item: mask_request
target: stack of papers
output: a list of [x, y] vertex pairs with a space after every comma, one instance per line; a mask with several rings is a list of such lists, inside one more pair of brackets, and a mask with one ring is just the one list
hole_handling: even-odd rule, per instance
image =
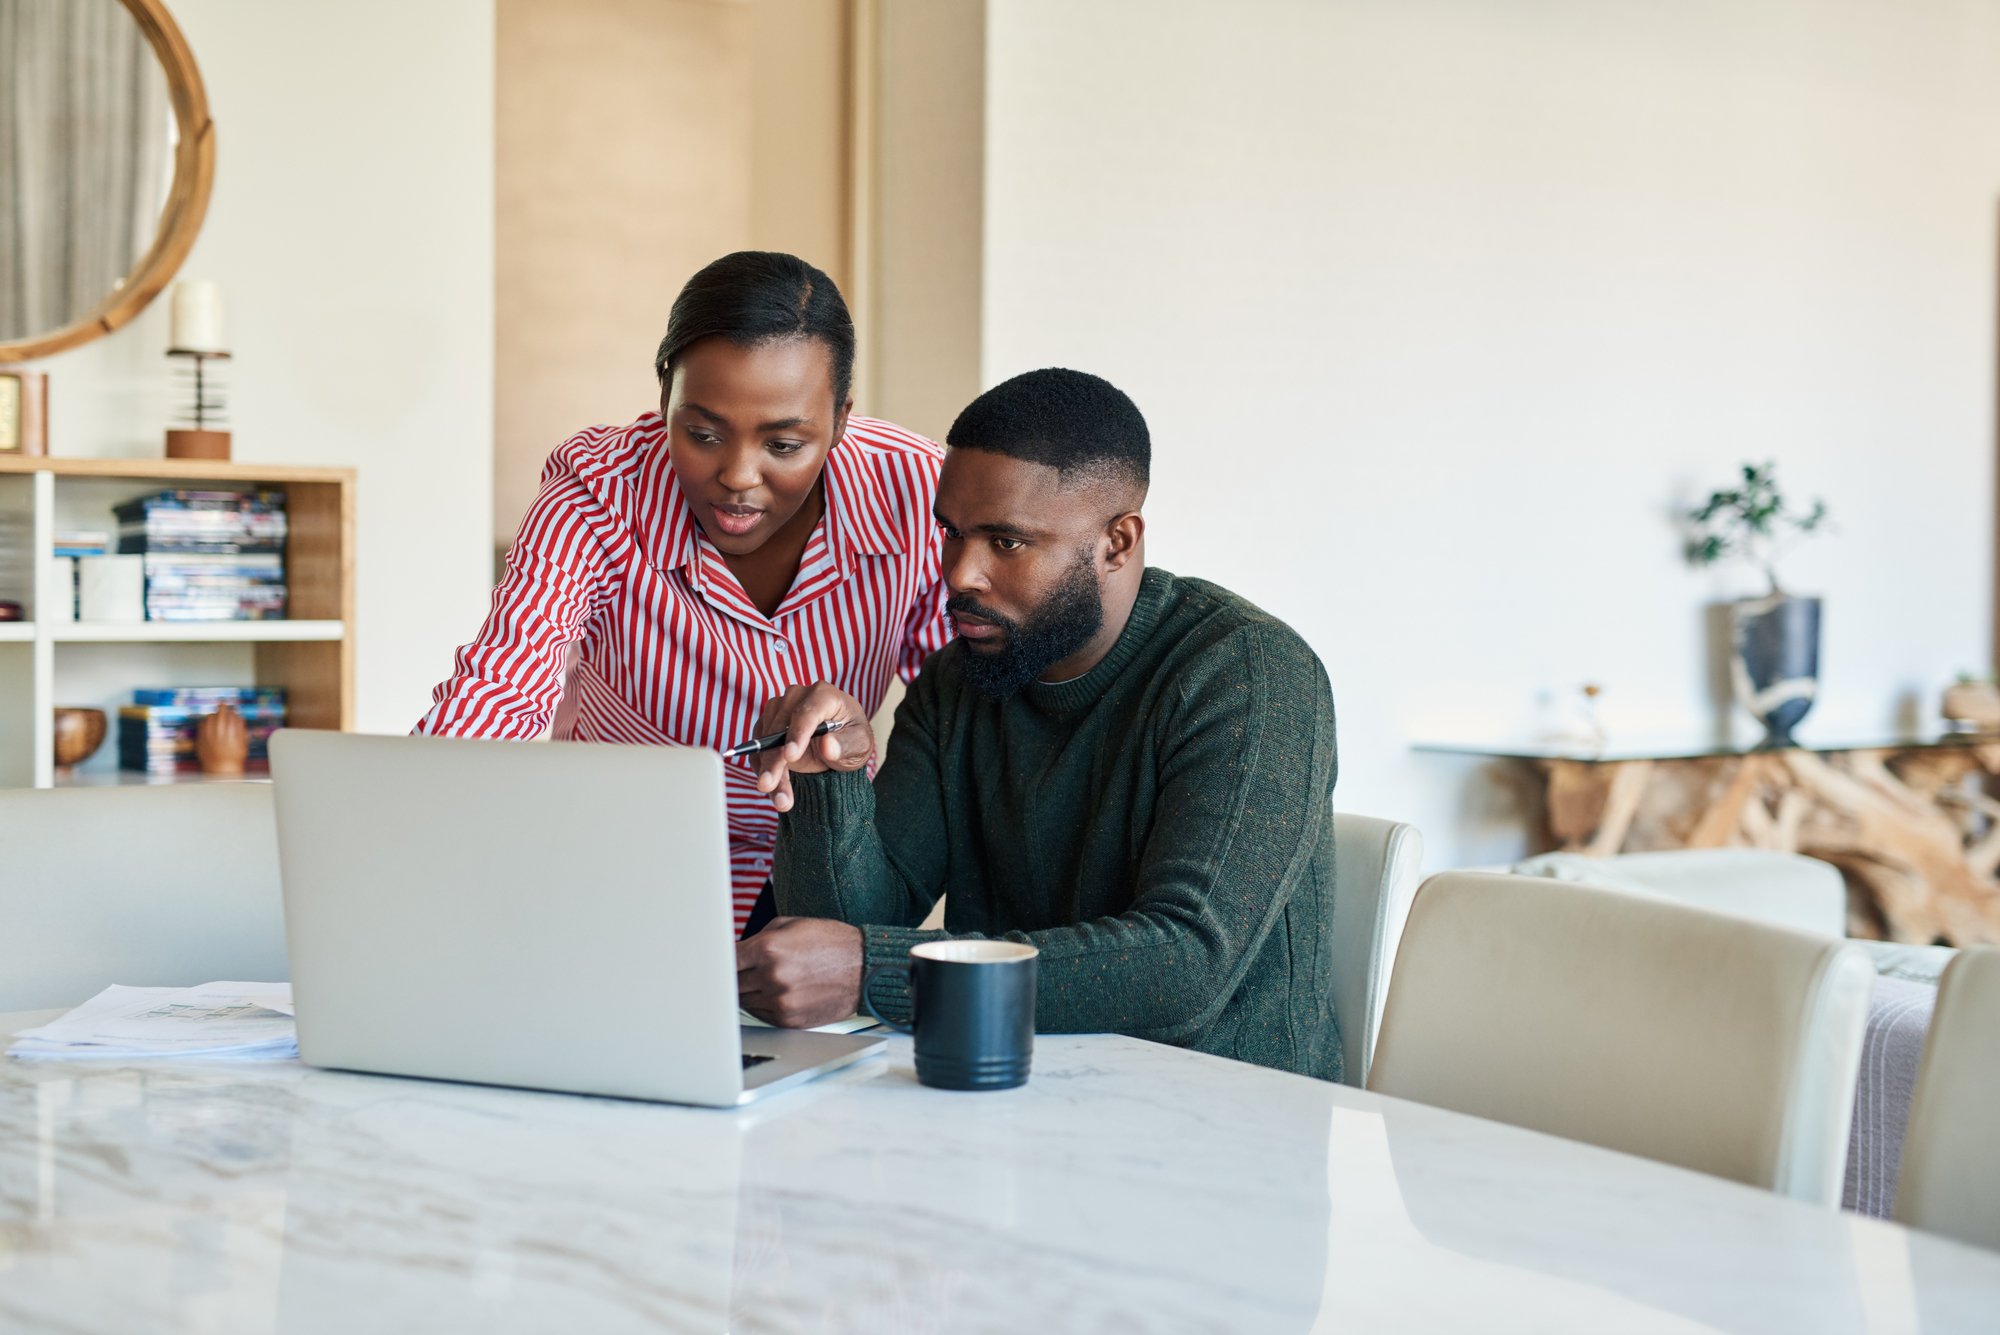
[[215, 982], [189, 988], [113, 986], [49, 1024], [21, 1031], [6, 1051], [9, 1056], [27, 1060], [132, 1060], [178, 1057], [233, 1060], [281, 1060], [297, 1057], [297, 1045], [289, 984]]
[[[809, 1032], [848, 1034], [877, 1027], [879, 1023], [871, 1017], [857, 1014], [849, 1017], [812, 1028]], [[745, 1010], [738, 1009], [740, 1025], [755, 1028], [768, 1028], [772, 1026]]]

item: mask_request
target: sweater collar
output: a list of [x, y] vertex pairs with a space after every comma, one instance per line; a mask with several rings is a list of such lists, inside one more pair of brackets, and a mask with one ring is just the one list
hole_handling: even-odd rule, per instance
[[1023, 699], [1043, 712], [1060, 714], [1082, 711], [1098, 701], [1151, 638], [1165, 610], [1171, 594], [1173, 576], [1160, 568], [1148, 568], [1143, 572], [1140, 589], [1125, 626], [1105, 657], [1083, 675], [1059, 683], [1032, 682], [1022, 689]]

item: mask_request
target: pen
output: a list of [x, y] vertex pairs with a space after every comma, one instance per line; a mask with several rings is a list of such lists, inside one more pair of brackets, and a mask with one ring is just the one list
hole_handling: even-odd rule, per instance
[[[781, 746], [787, 741], [788, 733], [779, 732], [740, 743], [726, 749], [722, 753], [725, 758], [733, 758], [774, 749]], [[823, 721], [811, 735], [816, 738], [844, 728], [850, 722], [845, 719]]]

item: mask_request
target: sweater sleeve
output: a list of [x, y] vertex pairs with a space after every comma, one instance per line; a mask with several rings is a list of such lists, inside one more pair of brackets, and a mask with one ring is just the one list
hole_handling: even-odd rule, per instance
[[[1119, 1032], [1172, 1043], [1199, 1033], [1222, 1013], [1306, 875], [1330, 807], [1337, 766], [1332, 692], [1318, 660], [1290, 632], [1261, 625], [1244, 628], [1218, 647], [1212, 670], [1186, 683], [1165, 728], [1162, 781], [1151, 835], [1142, 853], [1134, 902], [1121, 914], [1061, 927], [1003, 935], [1038, 947], [1037, 1029], [1043, 1032]], [[838, 913], [848, 921], [863, 923], [866, 966], [902, 963], [911, 944], [964, 933], [915, 931], [911, 918]], [[907, 993], [884, 982], [872, 993], [886, 1016], [907, 1018]], [[859, 809], [841, 813], [844, 822], [866, 819]]]
[[935, 678], [920, 677], [897, 708], [891, 743], [872, 785], [863, 771], [793, 776], [794, 807], [781, 817], [772, 873], [775, 904], [780, 914], [832, 918], [851, 923], [919, 924], [942, 892], [947, 860], [943, 795], [938, 760]]

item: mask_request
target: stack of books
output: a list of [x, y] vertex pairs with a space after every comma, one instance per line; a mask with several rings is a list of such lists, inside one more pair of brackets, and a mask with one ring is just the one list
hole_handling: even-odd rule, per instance
[[53, 536], [53, 554], [60, 558], [71, 558], [111, 554], [111, 535], [103, 530], [57, 530]]
[[0, 601], [14, 602], [25, 610], [32, 597], [31, 533], [27, 515], [0, 510]]
[[78, 558], [108, 555], [112, 553], [112, 535], [102, 530], [60, 529], [53, 534], [52, 550], [59, 572], [58, 580], [59, 596], [65, 600], [62, 606], [50, 609], [45, 615], [55, 620], [75, 620], [81, 615]]
[[144, 556], [146, 618], [159, 621], [280, 620], [286, 616], [287, 592], [284, 558], [287, 523], [284, 493], [270, 490], [248, 492], [173, 490], [150, 494], [116, 507], [119, 552]]
[[268, 743], [271, 733], [285, 724], [286, 705], [284, 688], [246, 687], [187, 687], [134, 690], [132, 704], [119, 710], [118, 740], [120, 769], [162, 778], [200, 772], [195, 750], [195, 730], [200, 720], [228, 702], [244, 717], [248, 739], [247, 773], [269, 772]]

